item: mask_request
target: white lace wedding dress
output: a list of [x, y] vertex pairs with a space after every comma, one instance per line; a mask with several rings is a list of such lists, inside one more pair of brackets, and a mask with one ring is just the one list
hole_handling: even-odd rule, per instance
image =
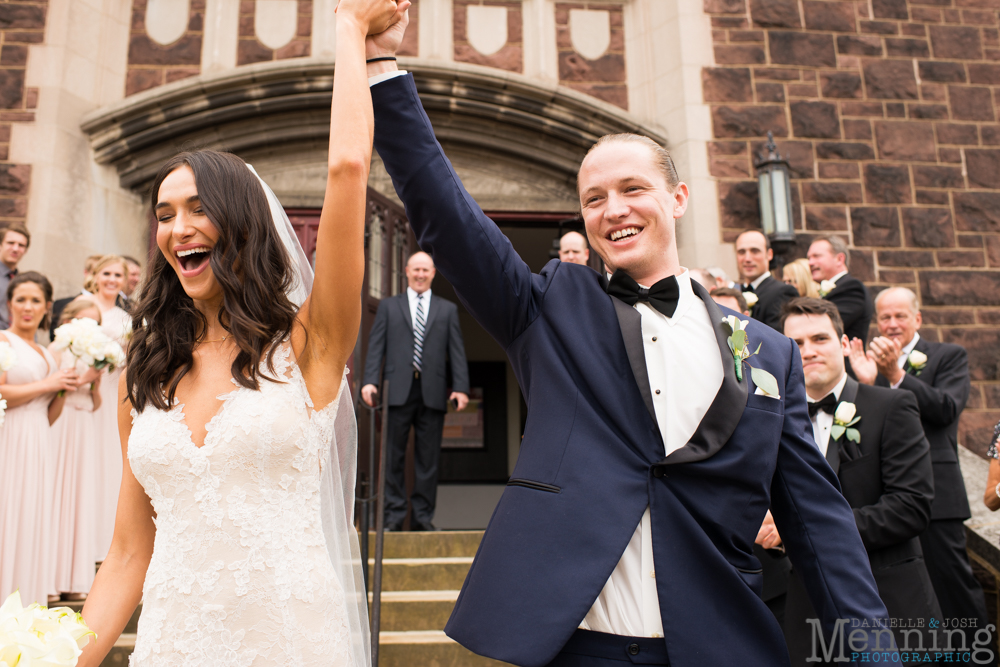
[[[276, 665], [365, 665], [368, 639], [363, 588], [357, 585], [360, 572], [351, 513], [353, 506], [356, 433], [345, 433], [356, 427], [345, 376], [337, 401], [315, 412], [299, 369], [286, 343], [275, 355], [275, 367], [284, 384], [261, 380], [259, 392], [239, 387], [219, 399], [225, 401], [208, 425], [204, 446], [198, 449], [184, 420], [182, 404], [166, 412], [149, 406], [134, 417], [127, 451], [132, 470], [150, 498], [156, 514], [154, 550], [143, 587], [143, 605], [131, 666], [175, 665], [212, 667]], [[349, 419], [337, 420], [338, 411], [350, 414]]]

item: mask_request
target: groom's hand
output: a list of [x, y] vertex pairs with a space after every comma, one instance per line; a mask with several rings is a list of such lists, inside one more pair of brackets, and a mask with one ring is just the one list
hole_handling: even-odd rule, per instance
[[[371, 34], [366, 39], [366, 59], [385, 57], [394, 57], [402, 42], [408, 22], [408, 8], [410, 4], [409, 0], [400, 0], [396, 13], [392, 17], [389, 27], [385, 30], [376, 34]], [[375, 63], [369, 63], [367, 73], [369, 77], [386, 72], [394, 71], [398, 69], [395, 61], [383, 61]]]
[[409, 0], [402, 0], [397, 4], [395, 0], [340, 0], [335, 11], [340, 20], [353, 20], [367, 34], [373, 34], [383, 32], [389, 28], [398, 20], [397, 16], [400, 11], [399, 6], [405, 5], [402, 11], [411, 4]]
[[770, 511], [768, 511], [765, 517], [755, 542], [766, 549], [773, 549], [778, 547], [783, 543], [775, 525]]

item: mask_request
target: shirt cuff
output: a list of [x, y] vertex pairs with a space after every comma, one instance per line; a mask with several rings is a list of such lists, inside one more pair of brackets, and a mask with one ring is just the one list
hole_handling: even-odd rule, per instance
[[899, 387], [905, 379], [906, 375], [905, 373], [904, 373], [898, 382], [890, 384], [890, 388], [894, 389]]
[[373, 76], [368, 79], [369, 86], [371, 87], [388, 80], [399, 76], [407, 74], [407, 70], [395, 70], [397, 71], [386, 72]]

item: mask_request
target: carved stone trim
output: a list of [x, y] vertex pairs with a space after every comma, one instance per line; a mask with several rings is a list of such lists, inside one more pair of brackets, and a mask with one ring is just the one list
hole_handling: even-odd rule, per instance
[[[122, 187], [144, 191], [162, 163], [177, 152], [196, 148], [221, 148], [238, 153], [327, 138], [333, 66], [328, 60], [296, 59], [242, 67], [220, 74], [198, 76], [155, 88], [89, 114], [80, 125], [89, 138], [97, 163], [116, 166]], [[574, 178], [582, 156], [601, 135], [616, 132], [643, 133], [666, 145], [665, 133], [644, 126], [619, 108], [567, 88], [539, 83], [518, 74], [463, 63], [430, 63], [414, 58], [400, 58], [400, 66], [414, 74], [420, 96], [440, 140], [524, 160], [559, 175]]]

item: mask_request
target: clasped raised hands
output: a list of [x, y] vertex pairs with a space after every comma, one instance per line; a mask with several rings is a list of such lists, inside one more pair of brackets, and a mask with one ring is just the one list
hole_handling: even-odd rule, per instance
[[410, 0], [400, 0], [397, 4], [396, 0], [340, 0], [336, 10], [338, 20], [350, 18], [365, 30], [366, 35], [375, 35], [384, 32], [402, 20], [410, 4]]
[[849, 359], [852, 368], [859, 382], [870, 385], [874, 384], [876, 377], [880, 374], [888, 380], [890, 384], [895, 384], [902, 378], [903, 372], [897, 363], [902, 353], [902, 348], [896, 340], [882, 336], [873, 338], [866, 353], [863, 342], [856, 338], [851, 341]]

